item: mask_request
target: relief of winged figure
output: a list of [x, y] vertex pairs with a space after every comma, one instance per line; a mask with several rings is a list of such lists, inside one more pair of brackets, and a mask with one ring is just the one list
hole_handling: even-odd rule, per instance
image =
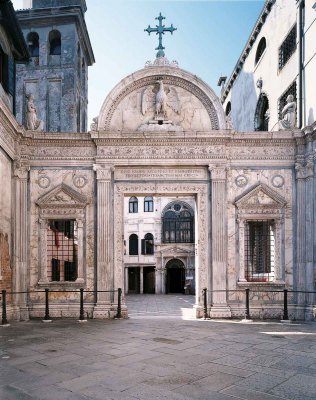
[[162, 80], [156, 81], [159, 85], [158, 92], [156, 87], [150, 86], [145, 89], [142, 94], [142, 114], [145, 115], [148, 109], [154, 106], [156, 116], [163, 116], [165, 119], [167, 112], [167, 106], [171, 108], [175, 113], [180, 114], [180, 102], [177, 91], [174, 87], [165, 88]]

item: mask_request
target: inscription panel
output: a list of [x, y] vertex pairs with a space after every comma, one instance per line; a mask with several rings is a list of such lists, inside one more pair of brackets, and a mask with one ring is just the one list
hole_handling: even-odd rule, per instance
[[170, 168], [166, 169], [156, 168], [132, 168], [134, 169], [126, 168], [121, 168], [119, 169], [115, 169], [115, 173], [114, 176], [115, 180], [129, 180], [127, 181], [136, 180], [186, 180], [190, 179], [199, 180], [207, 180], [207, 169], [177, 168]]

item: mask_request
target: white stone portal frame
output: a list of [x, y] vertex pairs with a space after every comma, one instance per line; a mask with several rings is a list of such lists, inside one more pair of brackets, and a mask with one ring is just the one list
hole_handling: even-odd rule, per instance
[[210, 286], [209, 244], [208, 229], [209, 224], [206, 222], [210, 220], [208, 205], [208, 183], [136, 183], [123, 183], [119, 182], [114, 184], [114, 205], [115, 203], [114, 217], [114, 287], [124, 287], [124, 251], [123, 247], [124, 227], [124, 197], [132, 194], [136, 195], [151, 195], [155, 196], [166, 195], [191, 195], [195, 196], [196, 202], [196, 221], [195, 252], [196, 259], [195, 264], [196, 300], [196, 306], [202, 306], [202, 300], [201, 292], [204, 287], [209, 288]]
[[257, 284], [259, 282], [247, 282], [245, 275], [245, 223], [252, 220], [275, 220], [275, 252], [274, 275], [274, 281], [265, 284], [284, 284], [284, 262], [282, 256], [283, 237], [286, 200], [271, 188], [263, 183], [259, 183], [244, 193], [235, 202], [237, 209], [238, 237], [238, 247], [239, 259], [237, 267], [238, 275], [238, 283]]
[[[38, 221], [39, 231], [39, 266], [38, 270], [39, 276], [38, 285], [78, 285], [82, 286], [85, 281], [84, 276], [84, 237], [85, 215], [85, 209], [87, 205], [87, 201], [86, 197], [65, 184], [61, 184], [54, 188], [39, 199], [36, 203], [39, 208], [39, 217]], [[78, 276], [75, 282], [64, 281], [58, 282], [49, 282], [47, 276], [47, 236], [48, 220], [57, 220], [59, 219], [68, 220], [74, 220], [77, 222], [78, 236]]]
[[146, 68], [138, 71], [126, 77], [117, 85], [113, 89], [109, 94], [102, 105], [98, 119], [98, 131], [109, 131], [112, 117], [120, 102], [129, 94], [140, 88], [144, 88], [155, 83], [158, 79], [163, 79], [164, 83], [184, 88], [198, 98], [204, 106], [210, 118], [212, 130], [226, 129], [226, 117], [221, 102], [213, 90], [203, 81], [195, 75], [179, 68], [165, 67], [160, 67]]

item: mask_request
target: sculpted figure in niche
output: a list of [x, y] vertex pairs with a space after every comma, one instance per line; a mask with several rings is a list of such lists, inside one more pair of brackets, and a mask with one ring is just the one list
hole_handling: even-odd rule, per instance
[[27, 101], [26, 102], [26, 126], [28, 130], [38, 131], [42, 131], [43, 129], [43, 121], [37, 118], [37, 112], [36, 108], [34, 104], [34, 98], [32, 94], [27, 94], [26, 97]]
[[294, 97], [293, 95], [289, 95], [286, 100], [287, 103], [282, 110], [281, 114], [282, 118], [279, 122], [279, 128], [284, 130], [287, 129], [291, 129], [295, 127], [296, 121], [296, 102], [294, 101]]

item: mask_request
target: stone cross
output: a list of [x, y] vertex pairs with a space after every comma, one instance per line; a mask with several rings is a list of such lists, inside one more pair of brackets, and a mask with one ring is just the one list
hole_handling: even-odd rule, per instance
[[158, 17], [154, 18], [159, 21], [159, 25], [156, 25], [156, 28], [151, 28], [149, 24], [147, 28], [143, 31], [147, 31], [149, 36], [151, 32], [156, 32], [156, 35], [159, 35], [159, 44], [157, 48], [154, 50], [158, 50], [156, 57], [158, 58], [160, 57], [164, 57], [165, 55], [164, 51], [165, 47], [163, 47], [162, 42], [162, 34], [163, 36], [165, 32], [171, 32], [171, 34], [178, 29], [173, 27], [172, 23], [171, 26], [166, 28], [165, 25], [162, 25], [162, 21], [166, 18], [161, 15], [161, 12]]

